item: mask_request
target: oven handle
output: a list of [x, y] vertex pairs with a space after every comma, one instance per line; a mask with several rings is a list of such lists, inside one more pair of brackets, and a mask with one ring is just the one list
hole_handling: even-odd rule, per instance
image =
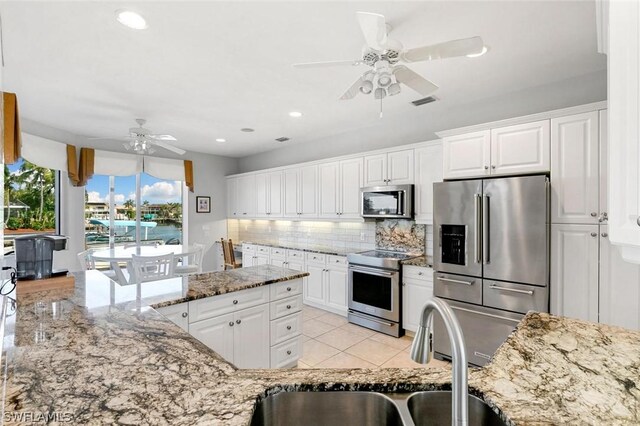
[[369, 268], [360, 266], [349, 266], [349, 269], [353, 271], [360, 272], [368, 273], [368, 274], [381, 276], [392, 277], [398, 274], [398, 271], [390, 272], [383, 270], [373, 268]]
[[462, 284], [470, 286], [473, 285], [473, 282], [464, 281], [462, 280], [458, 280], [441, 277], [437, 277], [438, 280], [440, 281], [458, 284]]
[[351, 315], [371, 321], [384, 325], [388, 326], [390, 327], [394, 325], [393, 323], [389, 322], [382, 321], [376, 318], [366, 315], [364, 315], [350, 309], [349, 308], [348, 313]]

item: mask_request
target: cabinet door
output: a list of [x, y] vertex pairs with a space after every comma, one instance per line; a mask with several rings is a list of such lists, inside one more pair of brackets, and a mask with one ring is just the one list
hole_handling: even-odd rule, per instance
[[331, 268], [326, 271], [327, 285], [326, 303], [329, 308], [333, 308], [334, 312], [339, 312], [345, 315], [347, 314], [348, 274], [347, 269], [338, 267], [339, 268]]
[[403, 302], [402, 308], [403, 310], [403, 329], [415, 332], [418, 329], [421, 316], [422, 310], [427, 300], [433, 297], [433, 285], [428, 285], [428, 281], [408, 278], [403, 278], [402, 296]]
[[284, 213], [283, 211], [285, 217], [297, 217], [299, 212], [298, 201], [298, 194], [299, 190], [298, 183], [298, 178], [299, 172], [297, 168], [285, 170], [283, 173]]
[[234, 361], [234, 314], [227, 314], [191, 323], [189, 329], [189, 333], [220, 355], [226, 360], [233, 363]]
[[255, 175], [249, 175], [247, 176], [242, 176], [238, 178], [238, 186], [237, 197], [239, 217], [242, 218], [255, 216], [256, 198]]
[[602, 222], [606, 223], [608, 219], [608, 114], [607, 110], [601, 110], [599, 113], [599, 190], [599, 212]]
[[255, 254], [255, 252], [251, 250], [243, 250], [242, 255], [242, 267], [247, 267], [254, 266]]
[[339, 192], [340, 218], [345, 219], [353, 219], [360, 218], [360, 190], [363, 185], [363, 158], [355, 159], [340, 161], [339, 179], [340, 185]]
[[299, 177], [300, 181], [299, 186], [300, 190], [298, 194], [299, 200], [300, 216], [305, 217], [316, 217], [318, 213], [317, 200], [317, 180], [318, 168], [315, 166], [308, 166], [300, 168], [300, 172]]
[[443, 138], [443, 173], [445, 179], [486, 176], [490, 174], [489, 170], [491, 146], [490, 139], [490, 130], [471, 133]]
[[433, 224], [433, 183], [442, 181], [442, 167], [443, 163], [442, 156], [442, 145], [438, 144], [420, 148], [415, 150], [415, 215], [417, 223]]
[[264, 304], [255, 307], [236, 312], [234, 315], [235, 322], [233, 339], [234, 343], [234, 365], [240, 368], [269, 368], [270, 342], [270, 329], [269, 304]]
[[305, 270], [304, 265], [304, 263], [300, 261], [292, 260], [288, 258], [285, 267], [289, 269], [292, 269], [298, 271], [303, 271]]
[[491, 130], [491, 175], [517, 174], [540, 172], [548, 172], [550, 168], [550, 149], [549, 120], [505, 127]]
[[551, 296], [551, 314], [566, 316], [594, 322], [598, 322], [598, 265], [599, 227], [595, 225], [566, 225], [552, 225], [551, 272], [550, 292]]
[[640, 329], [640, 266], [624, 261], [617, 246], [611, 244], [608, 238], [608, 226], [600, 226], [600, 273], [599, 294], [600, 322], [611, 325], [619, 326], [635, 330]]
[[189, 331], [188, 303], [182, 303], [174, 305], [159, 308], [155, 309], [164, 316], [182, 329], [187, 332]]
[[283, 172], [275, 172], [269, 174], [268, 185], [268, 209], [267, 214], [269, 218], [277, 218], [283, 216], [283, 193], [282, 189], [283, 185]]
[[387, 153], [383, 154], [364, 156], [364, 187], [375, 186], [387, 185]]
[[316, 305], [325, 305], [324, 273], [325, 268], [321, 266], [311, 265], [308, 264], [306, 269], [310, 275], [306, 277], [306, 281], [304, 284], [304, 289], [303, 294], [305, 302], [309, 302]]
[[552, 200], [551, 198], [552, 223], [572, 223], [597, 224], [599, 211], [599, 196], [598, 192], [599, 180], [598, 111], [557, 118], [552, 120], [552, 144], [553, 148], [551, 178]]
[[321, 164], [318, 166], [319, 178], [319, 216], [326, 218], [337, 218], [339, 214], [339, 162], [332, 162], [330, 163]]
[[237, 178], [227, 178], [227, 218], [237, 218]]
[[258, 253], [255, 257], [254, 259], [253, 266], [264, 265], [270, 264], [269, 263], [270, 259], [268, 254], [262, 254]]
[[387, 154], [387, 184], [392, 185], [414, 184], [414, 149], [409, 150], [406, 150], [391, 152]]
[[268, 181], [270, 176], [266, 173], [261, 173], [256, 175], [255, 176], [255, 206], [255, 217], [266, 217], [269, 210], [269, 197], [268, 193], [269, 187]]

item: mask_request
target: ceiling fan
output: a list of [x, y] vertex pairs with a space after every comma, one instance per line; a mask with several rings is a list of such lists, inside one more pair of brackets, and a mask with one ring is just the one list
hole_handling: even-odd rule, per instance
[[366, 65], [371, 67], [355, 81], [339, 99], [346, 100], [354, 98], [358, 93], [367, 94], [373, 93], [375, 99], [382, 99], [388, 95], [392, 96], [400, 93], [402, 83], [424, 96], [428, 96], [437, 90], [438, 86], [400, 63], [409, 63], [472, 55], [479, 56], [487, 51], [482, 39], [478, 36], [469, 38], [449, 41], [437, 44], [409, 49], [404, 49], [400, 42], [388, 37], [391, 27], [387, 24], [383, 15], [374, 13], [362, 12], [357, 12], [357, 18], [366, 43], [363, 48], [362, 59], [303, 63], [296, 63], [293, 67], [304, 68], [339, 66], [347, 65], [351, 66]]
[[153, 134], [150, 130], [143, 127], [146, 122], [146, 119], [134, 119], [139, 126], [130, 128], [127, 136], [111, 138], [89, 138], [95, 140], [104, 140], [123, 139], [127, 141], [123, 145], [127, 150], [131, 150], [137, 154], [144, 155], [153, 154], [156, 150], [153, 148], [154, 146], [163, 148], [173, 152], [179, 155], [183, 155], [187, 152], [180, 148], [178, 148], [164, 141], [177, 141], [176, 137], [169, 135], [157, 134]]

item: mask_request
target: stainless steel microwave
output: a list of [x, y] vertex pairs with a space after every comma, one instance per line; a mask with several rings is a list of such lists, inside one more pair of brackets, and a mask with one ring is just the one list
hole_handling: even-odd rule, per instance
[[413, 207], [414, 185], [397, 185], [395, 186], [388, 186], [366, 187], [361, 189], [361, 216], [364, 218], [396, 218], [413, 219]]

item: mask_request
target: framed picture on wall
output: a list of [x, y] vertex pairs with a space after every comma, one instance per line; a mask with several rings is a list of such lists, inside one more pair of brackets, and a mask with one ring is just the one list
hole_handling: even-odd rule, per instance
[[207, 196], [197, 196], [196, 199], [196, 212], [199, 213], [209, 213], [211, 212], [211, 208], [210, 204], [211, 200], [211, 197]]

